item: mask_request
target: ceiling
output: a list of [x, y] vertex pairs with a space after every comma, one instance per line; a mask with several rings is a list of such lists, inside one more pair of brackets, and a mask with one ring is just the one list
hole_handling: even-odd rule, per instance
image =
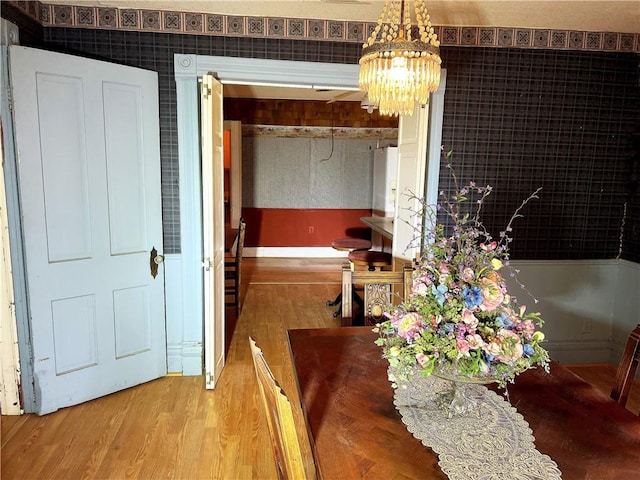
[[303, 100], [311, 100], [331, 102], [336, 101], [356, 101], [360, 102], [364, 97], [364, 93], [360, 91], [332, 90], [307, 88], [280, 87], [249, 85], [224, 84], [223, 89], [224, 97], [239, 98], [276, 99]]
[[[426, 0], [433, 24], [455, 26], [519, 27], [631, 33], [640, 33], [640, 0], [556, 0], [552, 1], [532, 0]], [[245, 16], [308, 18], [333, 20], [375, 22], [382, 11], [384, 0], [249, 0], [242, 1], [179, 0], [44, 0], [42, 3], [120, 8], [152, 9]], [[364, 95], [360, 92], [320, 91], [311, 89], [283, 88], [237, 85], [224, 85], [224, 97], [313, 100], [330, 101], [360, 101]]]

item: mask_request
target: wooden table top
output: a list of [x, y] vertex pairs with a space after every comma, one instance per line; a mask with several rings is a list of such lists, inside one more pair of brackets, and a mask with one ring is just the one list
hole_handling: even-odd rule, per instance
[[361, 217], [361, 221], [375, 231], [387, 238], [393, 239], [393, 217]]
[[[393, 403], [393, 391], [386, 376], [387, 362], [381, 357], [381, 349], [373, 343], [376, 337], [369, 327], [333, 328], [289, 330], [289, 342], [301, 397], [311, 435], [317, 462], [324, 479], [344, 478], [395, 479], [447, 479], [437, 464], [437, 456], [409, 433]], [[561, 365], [553, 362], [550, 375], [541, 369], [530, 370], [519, 376], [514, 384], [509, 386], [509, 400], [525, 418], [533, 431], [537, 449], [551, 457], [562, 471], [563, 479], [623, 480], [640, 479], [640, 418], [625, 409]]]

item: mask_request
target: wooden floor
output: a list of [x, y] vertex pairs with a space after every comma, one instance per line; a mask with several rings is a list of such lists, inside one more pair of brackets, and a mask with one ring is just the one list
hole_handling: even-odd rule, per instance
[[[203, 378], [170, 376], [89, 402], [44, 416], [1, 417], [1, 479], [121, 479], [128, 478], [219, 479], [223, 480], [275, 479], [276, 474], [264, 416], [257, 401], [257, 390], [248, 342], [249, 334], [257, 341], [274, 373], [293, 402], [298, 422], [302, 423], [300, 411], [295, 408], [297, 395], [286, 339], [286, 329], [338, 326], [340, 321], [332, 317], [333, 309], [325, 306], [325, 300], [334, 298], [340, 287], [340, 259], [322, 260], [245, 259], [243, 271], [245, 283], [243, 311], [237, 321], [231, 317], [228, 323], [230, 340], [226, 366], [215, 390], [205, 390]], [[575, 366], [574, 370], [596, 384], [608, 394], [615, 369], [609, 365]], [[640, 399], [636, 394], [629, 409], [640, 409]]]

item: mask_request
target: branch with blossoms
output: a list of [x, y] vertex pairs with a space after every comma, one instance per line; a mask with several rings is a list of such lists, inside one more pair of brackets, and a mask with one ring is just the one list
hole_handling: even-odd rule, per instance
[[[514, 380], [516, 375], [537, 365], [548, 368], [548, 354], [541, 344], [545, 335], [536, 328], [544, 324], [539, 312], [529, 312], [508, 293], [506, 284], [500, 270], [509, 263], [510, 232], [515, 219], [522, 217], [521, 212], [525, 205], [539, 193], [539, 189], [529, 196], [515, 211], [498, 241], [494, 241], [480, 219], [483, 204], [493, 190], [491, 186], [478, 186], [473, 181], [461, 187], [451, 166], [447, 165], [452, 174], [455, 193], [450, 196], [440, 191], [440, 203], [434, 208], [415, 196], [411, 196], [411, 200], [417, 200], [421, 208], [413, 214], [420, 217], [415, 235], [411, 246], [422, 246], [422, 253], [415, 266], [411, 291], [400, 306], [391, 306], [385, 314], [387, 319], [375, 327], [380, 336], [376, 343], [383, 347], [383, 355], [399, 375], [417, 369], [425, 375], [452, 369], [459, 375], [479, 377], [498, 382], [502, 386]], [[443, 224], [437, 222], [438, 211], [445, 213], [453, 222], [450, 235]], [[475, 208], [462, 211], [475, 200]], [[432, 223], [422, 231], [427, 221]]]

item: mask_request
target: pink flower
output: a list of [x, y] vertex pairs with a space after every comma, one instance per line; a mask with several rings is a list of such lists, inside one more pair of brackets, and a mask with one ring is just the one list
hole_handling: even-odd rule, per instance
[[411, 341], [424, 330], [424, 323], [420, 314], [415, 312], [410, 312], [400, 317], [399, 317], [394, 326], [397, 330], [399, 336], [408, 340]]
[[470, 348], [469, 344], [466, 340], [462, 339], [457, 339], [456, 342], [456, 347], [458, 351], [459, 356], [470, 356], [469, 352]]
[[418, 363], [422, 366], [423, 366], [429, 361], [429, 357], [427, 356], [423, 353], [417, 353], [415, 356]]
[[497, 356], [500, 361], [507, 363], [512, 363], [522, 357], [523, 353], [523, 347], [519, 337], [515, 332], [504, 329], [498, 331], [497, 335], [500, 345], [501, 353]]
[[497, 340], [493, 339], [490, 343], [486, 344], [485, 345], [483, 349], [485, 351], [491, 355], [497, 357], [502, 353], [501, 347]]
[[429, 290], [426, 284], [421, 281], [417, 280], [419, 281], [414, 282], [412, 290], [412, 294], [413, 293], [420, 296], [426, 296]]
[[500, 285], [493, 275], [489, 275], [480, 281], [480, 286], [484, 300], [480, 306], [481, 310], [488, 312], [490, 312], [494, 310], [502, 304], [504, 300], [504, 287]]
[[478, 320], [475, 316], [471, 310], [464, 308], [462, 314], [462, 320], [465, 325], [466, 325], [471, 329], [475, 329], [477, 326], [479, 321]]
[[444, 285], [448, 285], [449, 281], [450, 273], [450, 269], [448, 265], [444, 263], [441, 263], [438, 268], [439, 273], [438, 280], [439, 284]]
[[471, 268], [467, 267], [462, 271], [461, 277], [463, 281], [468, 282], [472, 281], [475, 277], [474, 271]]
[[535, 331], [535, 325], [533, 321], [529, 319], [528, 319], [521, 322], [518, 328], [522, 333], [524, 337], [528, 340], [532, 340], [531, 339]]
[[470, 349], [475, 349], [482, 348], [485, 344], [484, 340], [482, 338], [479, 334], [475, 334], [471, 335], [466, 335], [466, 340], [468, 344]]
[[480, 244], [481, 249], [485, 251], [490, 251], [495, 249], [497, 245], [497, 243], [498, 242], [494, 241], [486, 245], [483, 243]]

